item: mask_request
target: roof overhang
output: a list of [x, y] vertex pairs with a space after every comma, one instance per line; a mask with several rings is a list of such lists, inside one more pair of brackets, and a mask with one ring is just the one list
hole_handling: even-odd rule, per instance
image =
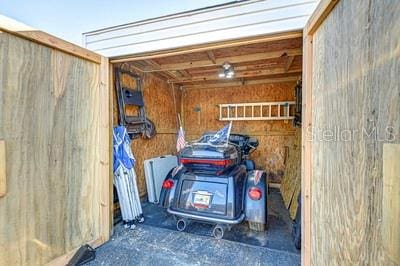
[[157, 51], [225, 41], [297, 31], [303, 29], [308, 19], [318, 4], [319, 0], [249, 0], [247, 1], [238, 1], [227, 4], [146, 20], [112, 27], [84, 33], [84, 46], [105, 56], [113, 58], [118, 58]]

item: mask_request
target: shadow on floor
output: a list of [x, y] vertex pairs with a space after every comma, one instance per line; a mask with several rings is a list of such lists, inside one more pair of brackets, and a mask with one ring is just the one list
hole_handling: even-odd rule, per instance
[[[266, 232], [257, 232], [249, 230], [247, 223], [244, 223], [234, 226], [231, 231], [226, 232], [223, 239], [234, 241], [256, 246], [286, 251], [298, 254], [301, 254], [295, 247], [293, 243], [291, 234], [292, 226], [292, 222], [289, 217], [289, 213], [285, 207], [279, 190], [275, 189], [271, 189], [269, 194], [268, 215], [268, 227]], [[172, 230], [176, 230], [176, 223], [174, 218], [163, 209], [152, 203], [144, 203], [142, 205], [145, 218], [145, 224], [148, 225]], [[213, 225], [195, 222], [190, 224], [186, 230], [188, 233], [210, 237], [212, 233]]]

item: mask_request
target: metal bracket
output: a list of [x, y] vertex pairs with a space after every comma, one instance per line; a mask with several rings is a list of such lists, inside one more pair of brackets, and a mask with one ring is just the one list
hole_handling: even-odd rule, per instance
[[81, 246], [72, 258], [68, 263], [67, 266], [76, 266], [83, 265], [95, 259], [95, 252], [96, 252], [92, 247], [87, 244], [82, 246]]

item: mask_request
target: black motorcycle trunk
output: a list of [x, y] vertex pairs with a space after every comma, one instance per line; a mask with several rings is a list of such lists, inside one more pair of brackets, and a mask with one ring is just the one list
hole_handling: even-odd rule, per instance
[[213, 175], [220, 173], [224, 170], [234, 165], [238, 164], [239, 160], [239, 152], [237, 148], [232, 145], [228, 145], [216, 146], [206, 144], [202, 144], [198, 143], [187, 147], [182, 150], [179, 157], [181, 163], [185, 165], [185, 167], [191, 170], [204, 171], [210, 172], [214, 171]]
[[238, 164], [240, 159], [239, 155], [239, 151], [235, 146], [230, 144], [217, 146], [204, 144], [196, 144], [185, 148], [180, 155], [180, 161], [185, 165], [185, 171], [180, 178], [175, 191], [175, 199], [179, 199], [172, 204], [171, 209], [177, 211], [195, 215], [207, 215], [205, 216], [232, 220], [238, 218], [241, 212], [243, 187], [246, 176], [246, 168]]
[[178, 200], [173, 203], [172, 209], [178, 211], [196, 215], [206, 215], [210, 217], [220, 218], [234, 220], [240, 214], [242, 205], [242, 197], [244, 182], [246, 174], [246, 169], [242, 166], [237, 166], [227, 171], [222, 175], [216, 176], [210, 172], [195, 171], [193, 172], [188, 171], [181, 176], [180, 181], [177, 185], [176, 195]]

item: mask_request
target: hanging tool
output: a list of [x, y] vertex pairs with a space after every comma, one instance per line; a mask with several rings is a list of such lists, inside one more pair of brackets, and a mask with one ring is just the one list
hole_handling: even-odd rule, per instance
[[[129, 135], [131, 139], [141, 136], [146, 139], [152, 138], [156, 133], [155, 126], [153, 122], [146, 117], [145, 107], [143, 98], [142, 85], [142, 81], [139, 75], [135, 74], [128, 70], [123, 69], [120, 67], [115, 67], [115, 87], [116, 91], [118, 108], [119, 118], [119, 124], [126, 127]], [[122, 79], [122, 75], [127, 75], [135, 80], [136, 88], [123, 87], [121, 79]], [[126, 112], [126, 108], [130, 106], [136, 107], [138, 109], [137, 116], [127, 115]]]

